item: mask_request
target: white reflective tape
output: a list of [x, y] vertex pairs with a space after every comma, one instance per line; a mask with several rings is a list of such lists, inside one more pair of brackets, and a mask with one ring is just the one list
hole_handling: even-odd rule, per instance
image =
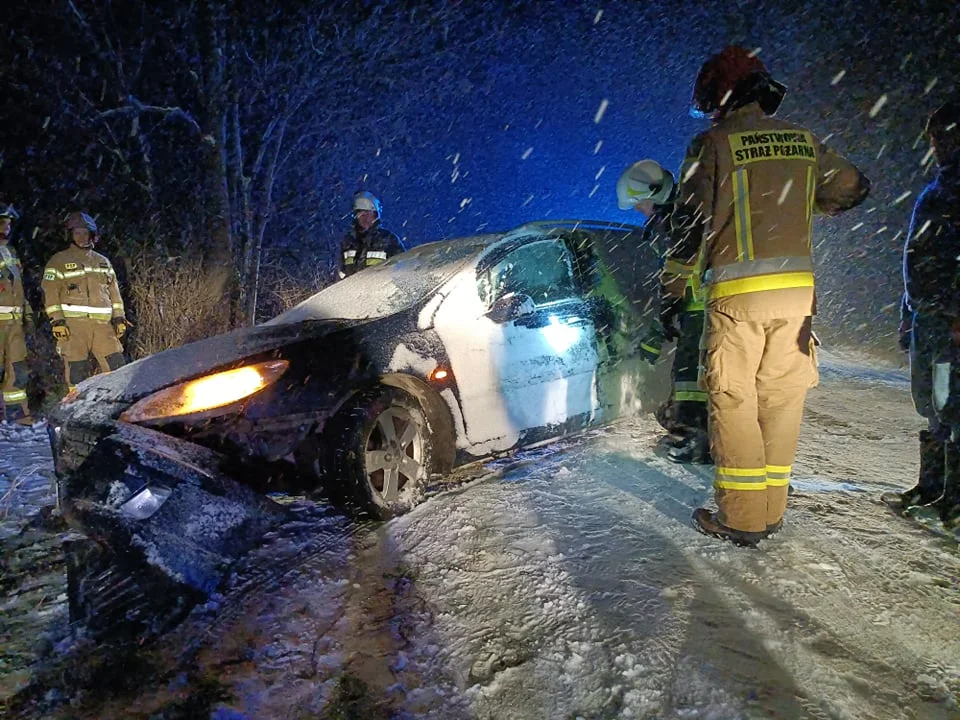
[[15, 306], [4, 306], [0, 305], [0, 313], [17, 313], [21, 312], [22, 308]]
[[939, 411], [943, 410], [950, 398], [950, 387], [951, 363], [935, 363], [933, 367], [933, 396], [935, 409]]
[[348, 250], [350, 251], [345, 251], [343, 254], [345, 258], [355, 258], [356, 254], [356, 250]]
[[387, 253], [384, 251], [367, 251], [367, 258], [379, 259], [386, 260], [387, 258]]
[[101, 307], [77, 305], [63, 304], [61, 307], [64, 312], [77, 312], [95, 314], [103, 314], [112, 315], [112, 307]]

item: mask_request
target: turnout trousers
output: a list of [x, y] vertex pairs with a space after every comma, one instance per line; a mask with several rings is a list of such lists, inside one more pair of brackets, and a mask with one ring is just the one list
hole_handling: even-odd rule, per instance
[[66, 340], [58, 341], [58, 351], [64, 360], [65, 378], [69, 389], [73, 389], [76, 385], [90, 376], [89, 356], [93, 355], [97, 362], [100, 372], [112, 371], [126, 364], [122, 347], [109, 321], [89, 318], [72, 318], [67, 321], [70, 335]]
[[810, 316], [742, 322], [716, 310], [708, 310], [704, 340], [705, 360], [704, 382], [709, 394], [709, 424], [710, 448], [715, 464], [714, 487], [719, 521], [728, 527], [745, 532], [760, 532], [781, 520], [786, 508], [789, 486], [807, 389], [817, 384], [818, 376]]
[[27, 352], [21, 317], [17, 317], [11, 320], [0, 320], [0, 386], [2, 393], [4, 414], [8, 422], [29, 416], [26, 388], [28, 380], [28, 370], [26, 360]]
[[672, 369], [673, 389], [672, 393], [673, 411], [676, 423], [689, 431], [707, 431], [707, 392], [701, 389], [698, 382], [700, 366], [700, 348], [704, 327], [704, 311], [686, 311], [680, 315], [680, 336], [677, 342]]

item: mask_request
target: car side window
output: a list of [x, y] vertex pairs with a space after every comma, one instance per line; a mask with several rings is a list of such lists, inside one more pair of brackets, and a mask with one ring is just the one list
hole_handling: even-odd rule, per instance
[[510, 293], [521, 293], [529, 295], [537, 306], [578, 297], [573, 269], [573, 260], [569, 251], [561, 240], [550, 239], [526, 244], [511, 252], [479, 277], [479, 290], [488, 307], [501, 297]]

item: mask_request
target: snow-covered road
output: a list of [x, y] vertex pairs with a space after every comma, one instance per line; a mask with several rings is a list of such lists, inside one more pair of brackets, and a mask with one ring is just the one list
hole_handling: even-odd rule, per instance
[[875, 500], [883, 489], [910, 485], [917, 470], [917, 419], [902, 374], [833, 359], [825, 368], [823, 384], [810, 395], [796, 471], [797, 479], [784, 530], [757, 550], [742, 550], [697, 534], [689, 523], [691, 511], [710, 497], [709, 469], [671, 464], [654, 451], [660, 429], [652, 418], [640, 418], [486, 466], [485, 476], [436, 495], [405, 517], [383, 525], [359, 527], [327, 509], [297, 504], [299, 519], [282, 528], [240, 564], [230, 591], [195, 611], [180, 627], [137, 655], [144, 682], [76, 694], [73, 706], [50, 710], [48, 717], [177, 717], [262, 718], [307, 718], [348, 709], [365, 717], [503, 718], [959, 718], [960, 710], [960, 556], [943, 541], [897, 518]]

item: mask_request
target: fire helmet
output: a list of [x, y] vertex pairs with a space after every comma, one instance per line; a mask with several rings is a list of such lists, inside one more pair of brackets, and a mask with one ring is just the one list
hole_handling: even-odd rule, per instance
[[786, 94], [786, 86], [772, 78], [761, 60], [753, 53], [740, 46], [729, 46], [708, 59], [701, 68], [695, 81], [690, 114], [696, 117], [718, 119], [731, 110], [751, 102], [758, 102], [766, 115], [774, 115]]
[[359, 211], [374, 211], [379, 219], [381, 217], [382, 209], [382, 204], [378, 198], [368, 191], [359, 191], [353, 197], [352, 209], [354, 212]]
[[617, 183], [617, 191], [618, 205], [621, 210], [629, 210], [634, 208], [639, 202], [650, 199], [655, 205], [663, 205], [669, 202], [674, 186], [674, 179], [671, 173], [654, 160], [646, 159], [633, 164], [622, 173]]
[[90, 232], [91, 241], [95, 241], [97, 234], [97, 227], [94, 219], [85, 213], [77, 211], [67, 215], [64, 222], [65, 230], [65, 235], [67, 242], [72, 242], [73, 238], [72, 231], [76, 229], [86, 229]]
[[12, 204], [0, 203], [0, 218], [6, 217], [11, 219], [11, 221], [15, 221], [19, 219], [19, 213]]

